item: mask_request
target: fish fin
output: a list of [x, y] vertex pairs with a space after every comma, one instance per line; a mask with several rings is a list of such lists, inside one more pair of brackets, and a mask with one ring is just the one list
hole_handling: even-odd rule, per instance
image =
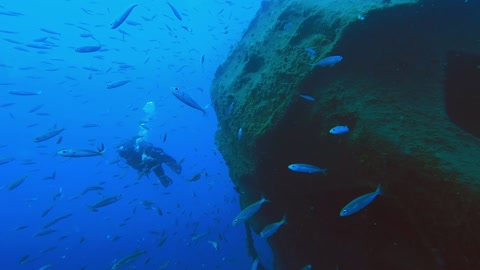
[[383, 186], [379, 183], [377, 187], [376, 192], [378, 195], [383, 195], [382, 187]]
[[211, 103], [208, 104], [202, 108], [203, 116], [208, 116], [208, 114], [207, 110], [211, 105]]
[[105, 151], [105, 148], [103, 142], [100, 147], [99, 149], [98, 147], [98, 151], [101, 156]]
[[261, 197], [261, 199], [265, 201], [263, 202], [272, 202], [266, 198], [262, 192]]

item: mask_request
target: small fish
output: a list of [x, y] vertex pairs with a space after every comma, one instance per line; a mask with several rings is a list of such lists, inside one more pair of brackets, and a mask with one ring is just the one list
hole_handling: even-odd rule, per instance
[[285, 214], [282, 219], [282, 220], [268, 225], [260, 232], [260, 236], [263, 238], [267, 238], [269, 237], [278, 231], [279, 228], [286, 223], [286, 214]]
[[113, 264], [111, 269], [113, 270], [121, 267], [125, 267], [127, 265], [132, 263], [139, 257], [147, 253], [144, 249], [143, 251], [137, 251], [135, 252], [130, 255], [124, 257]]
[[325, 168], [320, 168], [316, 166], [308, 164], [298, 163], [294, 164], [291, 164], [287, 167], [292, 171], [304, 173], [321, 173], [325, 175], [327, 175], [327, 169]]
[[51, 130], [50, 130], [38, 136], [33, 139], [34, 142], [40, 142], [45, 141], [54, 137], [64, 131], [64, 128], [59, 128]]
[[287, 30], [291, 28], [293, 25], [293, 23], [291, 22], [289, 22], [285, 24], [283, 28], [283, 30]]
[[115, 29], [117, 28], [124, 22], [135, 7], [139, 5], [135, 4], [133, 4], [123, 12], [123, 14], [116, 19], [111, 23], [111, 29]]
[[237, 140], [240, 141], [242, 137], [243, 133], [243, 132], [242, 128], [239, 128], [237, 135]]
[[305, 50], [309, 56], [310, 58], [310, 60], [314, 60], [315, 54], [316, 56], [316, 51], [314, 49], [310, 48], [305, 48]]
[[301, 95], [299, 96], [306, 100], [311, 101], [315, 101], [315, 98], [311, 96], [305, 95]]
[[175, 16], [178, 20], [182, 21], [182, 18], [180, 14], [173, 5], [171, 5], [168, 1], [167, 3], [171, 9]]
[[95, 212], [99, 208], [101, 208], [112, 204], [118, 201], [122, 198], [122, 197], [121, 193], [120, 195], [116, 195], [108, 197], [94, 204], [95, 205], [88, 206], [90, 210]]
[[84, 46], [78, 47], [74, 50], [77, 52], [82, 53], [89, 53], [98, 51], [103, 47], [99, 45], [96, 46]]
[[219, 246], [217, 242], [215, 241], [208, 241], [208, 243], [210, 243], [214, 248], [214, 249], [218, 251], [219, 250]]
[[35, 112], [36, 111], [37, 111], [43, 107], [43, 104], [40, 104], [36, 106], [31, 108], [28, 112], [31, 113]]
[[305, 266], [301, 269], [304, 270], [311, 270], [312, 268], [311, 264], [309, 264]]
[[104, 145], [102, 144], [100, 148], [98, 150], [78, 149], [62, 149], [56, 153], [64, 157], [75, 157], [75, 158], [79, 157], [83, 157], [102, 156], [105, 151]]
[[312, 66], [327, 67], [327, 66], [332, 67], [336, 64], [342, 61], [343, 59], [343, 57], [341, 56], [330, 56], [328, 57], [327, 57], [314, 64], [311, 64]]
[[17, 158], [11, 157], [0, 157], [0, 165], [2, 165], [6, 164], [15, 160]]
[[121, 80], [117, 81], [114, 81], [110, 83], [108, 83], [105, 87], [108, 89], [116, 88], [124, 85], [130, 82], [130, 80]]
[[361, 196], [353, 200], [349, 203], [341, 210], [339, 215], [343, 217], [351, 215], [361, 210], [370, 204], [377, 196], [382, 195], [381, 186], [381, 184], [379, 184], [375, 192], [372, 192]]
[[67, 214], [62, 216], [61, 216], [50, 221], [46, 223], [43, 227], [43, 229], [46, 229], [52, 226], [60, 221], [70, 217], [71, 216], [73, 215], [71, 214]]
[[210, 106], [208, 105], [202, 108], [196, 101], [191, 98], [188, 94], [176, 87], [175, 87], [173, 88], [172, 89], [172, 93], [175, 97], [185, 104], [191, 107], [200, 111], [205, 115], [206, 113], [206, 109]]
[[54, 35], [61, 35], [60, 33], [55, 31], [44, 28], [41, 28], [40, 30], [47, 33]]
[[250, 205], [244, 209], [236, 216], [232, 222], [232, 225], [235, 225], [239, 223], [247, 220], [260, 210], [261, 205], [266, 202], [270, 202], [269, 200], [265, 198], [262, 193], [262, 198], [258, 201]]
[[329, 133], [333, 135], [337, 135], [344, 134], [349, 132], [349, 130], [348, 126], [344, 125], [345, 126], [336, 126], [330, 129]]
[[7, 190], [11, 191], [12, 190], [13, 190], [22, 184], [24, 181], [28, 176], [29, 175], [24, 175], [18, 178], [9, 185], [7, 186]]
[[43, 92], [42, 91], [34, 92], [29, 91], [15, 90], [11, 90], [7, 92], [12, 95], [24, 96], [28, 96], [39, 95]]
[[235, 104], [235, 102], [231, 102], [231, 103], [227, 109], [227, 116], [229, 116], [232, 112], [233, 108]]
[[187, 181], [189, 182], [193, 182], [198, 181], [201, 177], [201, 173], [197, 173], [197, 174], [193, 176], [190, 180]]
[[192, 28], [191, 28], [187, 26], [182, 25], [181, 27], [187, 31], [189, 32], [193, 32]]

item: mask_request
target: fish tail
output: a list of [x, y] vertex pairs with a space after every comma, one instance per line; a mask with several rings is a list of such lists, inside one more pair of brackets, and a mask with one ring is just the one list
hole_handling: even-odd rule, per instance
[[269, 200], [265, 197], [263, 193], [261, 195], [261, 199], [265, 202], [270, 202], [270, 200]]
[[103, 143], [102, 143], [100, 148], [98, 148], [98, 152], [101, 156], [105, 151], [105, 148]]
[[284, 215], [282, 219], [283, 224], [287, 224], [287, 215], [285, 212]]
[[320, 172], [324, 175], [327, 176], [327, 169], [324, 169]]
[[207, 110], [211, 105], [211, 103], [208, 104], [204, 107], [202, 108], [203, 116], [208, 116]]
[[378, 195], [383, 195], [382, 187], [383, 186], [379, 183], [377, 187], [376, 192]]

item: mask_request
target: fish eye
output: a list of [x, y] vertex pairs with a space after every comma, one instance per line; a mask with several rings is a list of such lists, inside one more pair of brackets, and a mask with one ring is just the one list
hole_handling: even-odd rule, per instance
[[232, 221], [234, 222], [232, 223], [237, 223], [239, 221], [236, 219]]
[[346, 215], [347, 214], [347, 210], [342, 210], [342, 215]]

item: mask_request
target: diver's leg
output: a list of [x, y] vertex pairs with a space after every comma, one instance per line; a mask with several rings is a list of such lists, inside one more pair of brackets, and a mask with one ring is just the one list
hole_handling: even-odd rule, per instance
[[180, 174], [182, 170], [182, 168], [180, 164], [178, 164], [176, 160], [170, 156], [164, 153], [163, 152], [161, 159], [162, 157], [162, 160], [168, 167], [172, 169], [175, 173]]
[[172, 179], [164, 174], [164, 171], [161, 165], [154, 167], [154, 172], [157, 177], [162, 185], [165, 187], [167, 187], [174, 183], [173, 182]]

